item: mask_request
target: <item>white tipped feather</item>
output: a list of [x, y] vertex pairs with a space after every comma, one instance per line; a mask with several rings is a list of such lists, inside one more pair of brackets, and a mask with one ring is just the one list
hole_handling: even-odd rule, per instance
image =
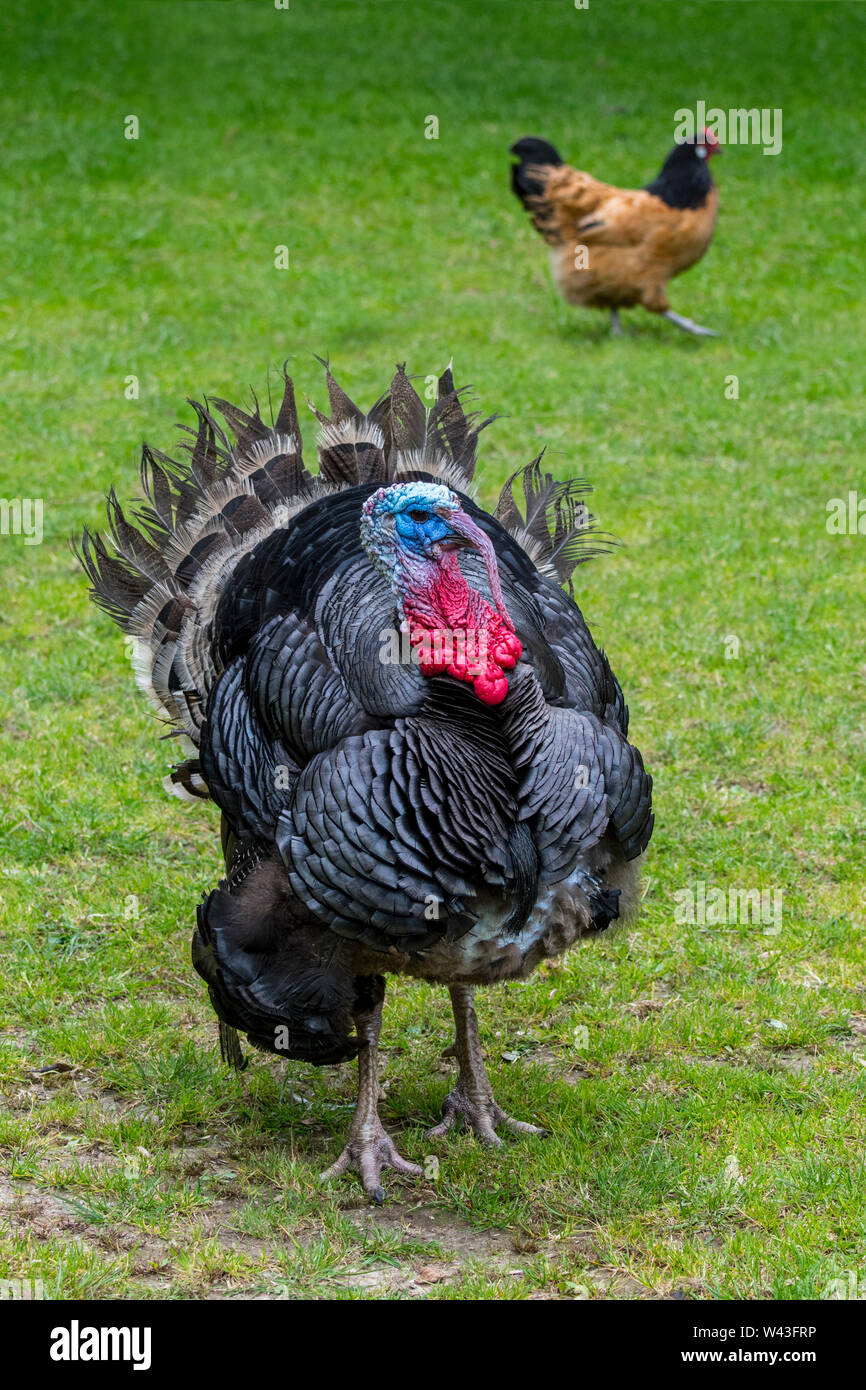
[[[137, 682], [161, 717], [196, 749], [209, 692], [221, 673], [211, 633], [219, 601], [240, 561], [274, 532], [290, 526], [293, 518], [314, 502], [350, 484], [345, 480], [309, 476], [303, 469], [291, 383], [288, 379], [280, 415], [285, 427], [254, 439], [241, 423], [242, 414], [229, 405], [225, 418], [247, 443], [234, 444], [208, 413], [217, 444], [189, 446], [192, 460], [182, 466], [154, 450], [145, 452], [145, 470], [152, 469], [148, 493], [166, 531], [153, 534], [152, 515], [134, 516], [123, 525], [138, 525], [162, 554], [155, 557], [121, 533], [108, 547], [109, 563], [101, 571], [99, 555], [92, 550], [86, 564], [97, 597], [133, 639], [130, 655]], [[390, 406], [383, 396], [374, 408], [384, 425], [362, 415], [328, 376], [331, 405], [343, 418], [328, 421], [316, 411], [321, 424], [317, 445], [322, 452], [340, 445], [371, 446], [381, 453], [382, 482], [390, 483], [422, 471], [458, 492], [474, 494], [471, 463], [455, 461], [455, 452], [466, 453], [466, 441], [477, 436], [465, 418], [449, 415], [447, 431], [431, 430], [431, 411], [426, 412], [429, 436], [423, 446], [399, 449], [385, 462], [386, 436], [393, 437], [396, 410], [405, 439], [406, 419], [413, 418], [415, 438], [420, 438], [423, 409], [400, 368], [391, 386]], [[292, 485], [298, 490], [280, 502], [262, 501], [252, 477], [284, 454], [298, 464]], [[522, 530], [512, 533], [541, 570], [554, 573], [537, 540]], [[260, 507], [241, 507], [249, 529], [242, 530], [232, 522], [233, 505], [249, 499]], [[189, 800], [189, 793], [170, 777], [165, 784], [171, 794]], [[119, 569], [111, 556], [122, 556], [127, 570]], [[197, 774], [190, 774], [188, 785], [198, 788]]]
[[425, 447], [397, 451], [393, 480], [397, 482], [416, 472], [425, 472], [455, 490], [473, 498], [477, 495], [475, 482], [467, 483], [465, 472], [450, 459], [442, 449], [428, 443]]
[[320, 448], [332, 447], [341, 443], [354, 444], [369, 444], [380, 449], [384, 448], [384, 435], [379, 426], [364, 419], [347, 418], [341, 421], [331, 421], [322, 425], [316, 442]]

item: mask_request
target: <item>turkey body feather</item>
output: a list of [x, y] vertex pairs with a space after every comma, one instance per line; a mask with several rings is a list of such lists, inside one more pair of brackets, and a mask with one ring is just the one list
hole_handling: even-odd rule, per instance
[[[142, 467], [148, 502], [128, 518], [111, 496], [109, 538], [85, 534], [81, 555], [96, 598], [134, 639], [137, 678], [191, 753], [171, 774], [173, 791], [212, 798], [222, 811], [226, 877], [199, 907], [192, 954], [227, 1037], [241, 1029], [257, 1048], [328, 1065], [362, 1051], [362, 1100], [368, 1129], [378, 1123], [364, 1094], [364, 1049], [375, 1045], [384, 974], [405, 973], [452, 986], [459, 1040], [475, 1018], [460, 989], [526, 974], [540, 961], [627, 914], [636, 882], [635, 864], [652, 834], [651, 780], [628, 737], [628, 715], [618, 683], [562, 582], [598, 548], [581, 483], [555, 483], [535, 461], [506, 484], [494, 517], [470, 497], [480, 423], [465, 412], [448, 370], [429, 413], [400, 368], [389, 391], [365, 416], [342, 391], [326, 366], [331, 417], [320, 414], [319, 474], [303, 465], [291, 380], [274, 425], [220, 401], [225, 428], [201, 405], [186, 467], [146, 448]], [[463, 660], [397, 659], [427, 591], [495, 645], [482, 683]], [[365, 1186], [376, 1195], [378, 1180], [361, 1154]], [[376, 1129], [378, 1150], [390, 1162], [387, 1136]], [[524, 490], [524, 515], [513, 498], [518, 477]], [[479, 1125], [493, 1124], [492, 1095]], [[342, 1158], [356, 1162], [357, 1134]]]

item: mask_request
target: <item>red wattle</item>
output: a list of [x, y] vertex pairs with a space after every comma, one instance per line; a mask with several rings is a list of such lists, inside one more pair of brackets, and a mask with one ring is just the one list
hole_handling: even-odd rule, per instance
[[476, 695], [483, 703], [492, 706], [499, 704], [504, 700], [508, 692], [508, 682], [504, 675], [489, 672], [475, 678], [473, 682], [473, 688]]
[[522, 644], [513, 631], [508, 618], [496, 610], [476, 590], [469, 588], [453, 553], [442, 557], [429, 585], [417, 589], [403, 600], [404, 615], [408, 621], [410, 642], [417, 655], [420, 673], [426, 677], [443, 674], [472, 685], [475, 695], [485, 704], [498, 705], [508, 694], [508, 681], [504, 673], [514, 668], [522, 653]]

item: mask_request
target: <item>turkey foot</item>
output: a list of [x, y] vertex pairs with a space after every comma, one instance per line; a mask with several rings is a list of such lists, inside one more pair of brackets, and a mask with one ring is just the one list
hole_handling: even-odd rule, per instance
[[511, 1118], [497, 1104], [485, 1069], [473, 1001], [473, 988], [464, 986], [452, 986], [450, 992], [456, 1027], [454, 1051], [459, 1063], [460, 1073], [457, 1085], [445, 1098], [442, 1109], [443, 1121], [428, 1131], [427, 1138], [440, 1138], [447, 1134], [455, 1124], [469, 1128], [482, 1143], [492, 1147], [501, 1145], [502, 1141], [496, 1133], [498, 1127], [503, 1126], [515, 1132], [544, 1136], [546, 1131], [536, 1126]]
[[427, 1138], [443, 1138], [455, 1124], [469, 1128], [481, 1142], [490, 1147], [501, 1147], [502, 1141], [495, 1130], [501, 1125], [515, 1132], [545, 1136], [546, 1130], [508, 1116], [497, 1104], [491, 1092], [474, 1100], [469, 1097], [459, 1083], [447, 1096], [442, 1104], [443, 1118], [441, 1123], [427, 1131]]
[[378, 1114], [379, 1085], [377, 1071], [378, 1038], [380, 1033], [384, 988], [370, 1010], [356, 1012], [354, 1016], [358, 1034], [365, 1041], [358, 1056], [359, 1080], [358, 1100], [347, 1143], [337, 1161], [320, 1175], [323, 1182], [351, 1170], [359, 1172], [365, 1194], [378, 1205], [384, 1202], [385, 1194], [381, 1184], [381, 1171], [384, 1166], [406, 1175], [424, 1176], [421, 1167], [404, 1159], [383, 1127]]
[[381, 1171], [383, 1167], [391, 1168], [399, 1173], [412, 1176], [423, 1176], [423, 1169], [418, 1165], [408, 1161], [402, 1157], [376, 1115], [369, 1124], [356, 1130], [354, 1123], [349, 1140], [336, 1162], [321, 1175], [323, 1182], [350, 1170], [357, 1171], [360, 1175], [365, 1194], [379, 1206], [385, 1201], [385, 1193], [381, 1183]]

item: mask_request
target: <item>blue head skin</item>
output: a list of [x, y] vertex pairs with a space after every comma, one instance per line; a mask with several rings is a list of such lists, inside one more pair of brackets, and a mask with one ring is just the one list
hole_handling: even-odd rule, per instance
[[455, 548], [459, 545], [470, 543], [457, 537], [450, 524], [450, 516], [456, 509], [450, 501], [440, 500], [417, 495], [419, 490], [416, 485], [393, 513], [395, 535], [404, 551], [430, 558], [439, 554], [443, 548]]
[[363, 507], [361, 519], [361, 540], [370, 561], [389, 581], [401, 605], [411, 594], [416, 597], [425, 592], [431, 596], [448, 573], [456, 579], [460, 578], [453, 551], [470, 546], [480, 552], [486, 566], [491, 593], [497, 608], [511, 626], [505, 610], [493, 546], [489, 538], [462, 509], [458, 497], [445, 485], [422, 482], [406, 482], [379, 489], [368, 498]]
[[429, 564], [435, 565], [445, 551], [476, 543], [475, 536], [467, 534], [462, 522], [468, 523], [472, 531], [477, 530], [462, 511], [458, 498], [445, 486], [431, 483], [412, 482], [395, 484], [373, 494], [364, 505], [361, 522], [361, 540], [373, 564], [396, 586], [405, 566], [414, 571]]

